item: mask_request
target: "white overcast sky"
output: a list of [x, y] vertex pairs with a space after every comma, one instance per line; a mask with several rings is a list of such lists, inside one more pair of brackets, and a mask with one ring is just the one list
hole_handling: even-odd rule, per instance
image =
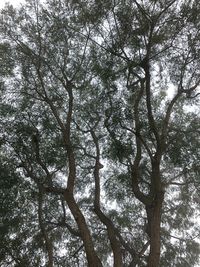
[[0, 0], [0, 8], [2, 8], [5, 4], [7, 2], [11, 3], [13, 6], [16, 6], [20, 4], [21, 3], [25, 2], [25, 0]]

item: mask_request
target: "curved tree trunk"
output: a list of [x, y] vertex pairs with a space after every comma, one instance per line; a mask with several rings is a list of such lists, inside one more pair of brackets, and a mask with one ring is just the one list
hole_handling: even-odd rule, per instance
[[101, 211], [99, 206], [96, 206], [95, 209], [95, 211], [97, 215], [100, 219], [102, 223], [106, 225], [108, 234], [108, 237], [110, 241], [111, 246], [113, 253], [113, 258], [114, 262], [113, 266], [116, 267], [121, 267], [123, 266], [122, 259], [122, 253], [120, 243], [116, 236], [116, 235], [115, 231], [114, 226], [111, 220]]
[[92, 240], [91, 235], [88, 228], [84, 217], [77, 204], [74, 199], [73, 194], [71, 194], [67, 189], [64, 194], [65, 199], [77, 223], [84, 246], [88, 263], [88, 267], [102, 267], [102, 266], [101, 262], [96, 253], [94, 249], [93, 241]]
[[91, 134], [93, 138], [96, 148], [96, 162], [94, 170], [95, 186], [95, 193], [94, 206], [94, 210], [97, 215], [102, 223], [106, 226], [107, 230], [108, 236], [113, 254], [113, 261], [114, 259], [113, 266], [116, 267], [121, 267], [123, 266], [121, 245], [116, 234], [116, 230], [112, 220], [103, 213], [101, 209], [100, 200], [100, 176], [99, 171], [101, 167], [100, 158], [100, 151], [98, 138], [93, 130], [91, 130]]
[[[71, 212], [76, 222], [82, 239], [86, 254], [88, 265], [88, 267], [102, 267], [102, 264], [94, 248], [92, 237], [86, 222], [85, 218], [76, 201], [74, 197], [74, 190], [76, 178], [76, 164], [73, 146], [71, 142], [71, 125], [73, 109], [73, 100], [72, 83], [68, 81], [67, 83], [66, 90], [68, 93], [69, 99], [68, 108], [68, 112], [65, 126], [61, 121], [61, 125], [63, 136], [63, 138], [66, 150], [69, 167], [68, 179], [67, 183], [67, 187], [64, 193], [64, 197]], [[53, 111], [53, 106], [52, 109]]]

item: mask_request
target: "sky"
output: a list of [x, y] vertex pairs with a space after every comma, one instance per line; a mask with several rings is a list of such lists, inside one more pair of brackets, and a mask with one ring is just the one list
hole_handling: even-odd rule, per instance
[[2, 8], [5, 4], [6, 3], [8, 2], [14, 6], [16, 6], [20, 4], [21, 3], [25, 2], [25, 0], [0, 0], [0, 8]]
[[[11, 4], [16, 7], [16, 6], [20, 6], [19, 5], [24, 3], [26, 1], [24, 0], [0, 0], [0, 10], [3, 6], [4, 8], [5, 3], [9, 2]], [[171, 94], [173, 93], [171, 92], [170, 92]], [[173, 89], [172, 90], [173, 92]]]

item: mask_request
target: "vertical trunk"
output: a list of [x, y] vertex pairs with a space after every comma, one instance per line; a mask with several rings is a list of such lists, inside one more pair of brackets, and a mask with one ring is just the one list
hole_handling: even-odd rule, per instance
[[161, 247], [160, 238], [161, 216], [161, 212], [164, 194], [164, 192], [159, 192], [156, 196], [156, 197], [152, 204], [148, 206], [146, 206], [147, 218], [148, 219], [147, 232], [149, 236], [150, 240], [150, 251], [147, 264], [147, 267], [159, 267], [160, 257], [160, 245]]
[[95, 185], [95, 195], [94, 206], [94, 210], [97, 215], [102, 223], [106, 226], [110, 243], [113, 253], [114, 263], [113, 267], [122, 267], [123, 263], [122, 262], [122, 256], [121, 245], [116, 235], [116, 230], [114, 225], [110, 218], [108, 217], [102, 212], [100, 202], [100, 176], [99, 172], [100, 168], [100, 153], [99, 142], [97, 137], [94, 131], [92, 129], [91, 133], [94, 143], [96, 147], [96, 151], [97, 155], [96, 156], [96, 162], [94, 171]]
[[66, 125], [62, 127], [63, 131], [63, 138], [65, 145], [69, 167], [69, 171], [67, 184], [67, 188], [64, 193], [64, 197], [71, 212], [78, 226], [85, 250], [88, 264], [88, 267], [102, 267], [101, 262], [95, 250], [91, 235], [84, 216], [75, 200], [74, 195], [74, 190], [76, 178], [76, 164], [73, 146], [71, 142], [71, 125], [73, 109], [73, 99], [72, 86], [71, 82], [68, 82], [68, 86], [66, 87], [69, 97], [69, 101], [68, 112], [67, 116]]
[[117, 239], [115, 231], [114, 226], [111, 220], [101, 211], [99, 206], [96, 206], [95, 209], [95, 211], [97, 215], [100, 219], [102, 223], [106, 225], [107, 229], [108, 235], [113, 253], [114, 263], [113, 267], [121, 267], [123, 266], [122, 259], [122, 255], [121, 246], [119, 240]]
[[86, 255], [88, 263], [88, 267], [102, 267], [102, 266], [101, 262], [96, 253], [94, 249], [93, 241], [92, 240], [91, 235], [88, 228], [84, 217], [75, 200], [72, 193], [70, 193], [67, 189], [64, 195], [66, 201], [77, 223], [83, 242], [86, 253]]
[[53, 246], [51, 241], [46, 230], [43, 220], [43, 193], [41, 188], [39, 188], [38, 206], [38, 216], [39, 224], [42, 235], [44, 239], [48, 261], [47, 266], [49, 267], [53, 267]]

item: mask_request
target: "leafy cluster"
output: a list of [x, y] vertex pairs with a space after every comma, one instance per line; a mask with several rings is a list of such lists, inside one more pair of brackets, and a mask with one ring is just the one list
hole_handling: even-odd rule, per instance
[[132, 1], [128, 0], [110, 1], [82, 1], [50, 0], [42, 4], [36, 0], [28, 0], [26, 4], [16, 9], [9, 4], [1, 10], [0, 27], [1, 32], [0, 55], [0, 99], [1, 103], [0, 116], [0, 208], [0, 266], [71, 266], [119, 266], [146, 267], [170, 266], [193, 267], [199, 260], [199, 232], [198, 227], [200, 184], [199, 96], [200, 78], [199, 66], [200, 62], [200, 28], [199, 21], [200, 7], [198, 1], [158, 0]]

